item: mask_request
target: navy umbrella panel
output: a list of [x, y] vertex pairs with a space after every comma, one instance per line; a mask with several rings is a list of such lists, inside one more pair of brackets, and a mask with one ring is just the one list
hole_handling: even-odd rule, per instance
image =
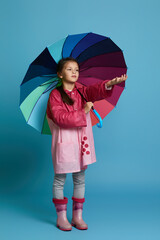
[[[108, 37], [90, 32], [79, 34], [69, 35], [62, 39], [46, 47], [38, 57], [30, 64], [26, 74], [20, 86], [20, 107], [25, 118], [28, 124], [35, 128], [43, 134], [52, 134], [48, 130], [48, 125], [46, 119], [46, 108], [49, 94], [57, 85], [61, 85], [60, 79], [58, 78], [56, 70], [58, 61], [62, 58], [69, 57], [74, 57], [78, 62], [80, 66], [80, 70], [78, 82], [83, 85], [88, 86], [94, 83], [126, 74], [127, 69], [122, 50]], [[125, 81], [120, 84], [115, 85], [113, 97], [109, 99], [108, 108], [110, 112], [115, 106], [125, 86]], [[91, 112], [92, 124], [93, 122], [93, 115]], [[104, 118], [103, 112], [102, 117]]]
[[38, 76], [52, 74], [56, 74], [56, 68], [57, 64], [51, 56], [47, 48], [45, 48], [45, 50], [31, 63], [25, 76], [22, 83], [20, 84], [22, 85], [26, 82]]

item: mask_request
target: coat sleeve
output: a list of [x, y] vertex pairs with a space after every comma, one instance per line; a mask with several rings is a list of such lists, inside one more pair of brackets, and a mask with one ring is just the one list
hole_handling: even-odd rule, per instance
[[82, 94], [86, 97], [87, 101], [91, 101], [92, 102], [98, 101], [111, 96], [114, 88], [114, 85], [113, 85], [110, 87], [106, 87], [106, 83], [110, 80], [106, 80], [104, 81], [103, 81], [99, 83], [94, 84], [87, 87], [83, 86], [82, 89]]
[[88, 126], [87, 125], [86, 114], [84, 108], [80, 110], [75, 110], [68, 112], [67, 109], [65, 109], [62, 103], [61, 97], [60, 97], [56, 94], [50, 94], [48, 102], [49, 106], [53, 121], [60, 127], [65, 128], [84, 127]]

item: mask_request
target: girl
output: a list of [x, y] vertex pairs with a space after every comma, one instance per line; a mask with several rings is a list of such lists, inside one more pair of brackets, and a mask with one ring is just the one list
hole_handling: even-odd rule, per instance
[[[87, 225], [84, 221], [82, 217], [83, 204], [85, 200], [84, 196], [85, 190], [85, 171], [88, 165], [96, 162], [96, 158], [94, 144], [91, 119], [90, 118], [90, 112], [93, 102], [106, 98], [112, 94], [114, 85], [127, 79], [126, 75], [110, 80], [105, 80], [88, 87], [79, 85], [77, 81], [79, 76], [79, 65], [75, 58], [70, 57], [64, 58], [59, 61], [57, 67], [57, 76], [62, 80], [62, 85], [52, 90], [49, 97], [47, 107], [47, 119], [52, 135], [52, 145], [51, 150], [54, 169], [53, 194], [53, 198], [52, 200], [55, 205], [57, 216], [57, 227], [62, 230], [67, 231], [71, 230], [73, 226], [80, 230], [88, 229]], [[63, 191], [67, 172], [68, 173], [72, 173], [74, 187], [72, 199], [73, 201], [73, 212], [71, 224], [69, 223], [66, 215], [68, 198], [63, 196]], [[87, 102], [82, 98], [81, 94], [89, 101]]]

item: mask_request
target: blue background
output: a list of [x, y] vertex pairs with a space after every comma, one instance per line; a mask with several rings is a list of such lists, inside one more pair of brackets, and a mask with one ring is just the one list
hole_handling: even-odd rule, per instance
[[[134, 239], [160, 239], [160, 232], [159, 228], [160, 222], [160, 168], [159, 139], [160, 133], [159, 120], [160, 116], [158, 104], [160, 100], [159, 89], [160, 85], [159, 76], [159, 57], [160, 51], [159, 44], [160, 40], [159, 23], [160, 19], [159, 10], [160, 4], [158, 0], [127, 1], [87, 0], [75, 1], [71, 0], [61, 1], [22, 1], [18, 0], [12, 1], [1, 2], [0, 14], [1, 46], [0, 52], [1, 86], [0, 102], [1, 106], [0, 131], [0, 221], [1, 228], [0, 235], [2, 240], [11, 239], [61, 239], [65, 237], [65, 239], [91, 239], [104, 238], [112, 240], [117, 239], [129, 240]], [[86, 172], [86, 189], [83, 216], [89, 227], [87, 231], [80, 231], [74, 228], [70, 233], [63, 232], [56, 228], [56, 213], [52, 200], [52, 183], [54, 174], [51, 155], [51, 136], [41, 135], [33, 128], [27, 125], [19, 107], [20, 85], [30, 64], [43, 50], [47, 46], [69, 34], [75, 34], [93, 32], [110, 37], [123, 51], [128, 68], [126, 86], [115, 108], [103, 121], [103, 129], [93, 126], [97, 162], [89, 166]], [[65, 185], [64, 194], [69, 199], [67, 217], [71, 221], [71, 214], [73, 186], [72, 175], [68, 173]]]

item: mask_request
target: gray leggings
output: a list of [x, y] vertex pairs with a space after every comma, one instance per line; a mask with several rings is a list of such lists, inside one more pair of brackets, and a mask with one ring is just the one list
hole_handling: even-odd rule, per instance
[[[81, 170], [80, 172], [76, 172], [72, 173], [73, 182], [74, 186], [73, 196], [76, 198], [84, 198], [85, 188], [85, 170]], [[62, 199], [64, 198], [64, 194], [63, 191], [66, 178], [66, 173], [64, 174], [56, 174], [54, 175], [53, 188], [53, 198]]]

